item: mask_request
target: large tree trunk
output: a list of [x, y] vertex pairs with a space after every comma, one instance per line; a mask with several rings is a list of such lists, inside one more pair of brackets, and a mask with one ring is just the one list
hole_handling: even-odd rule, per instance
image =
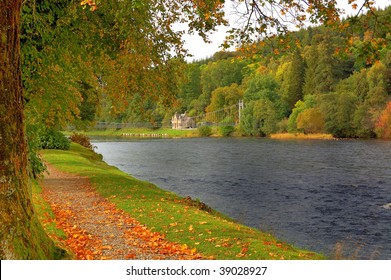
[[23, 235], [31, 217], [33, 213], [28, 188], [27, 161], [27, 152], [23, 121], [23, 106], [21, 76], [20, 61], [20, 46], [19, 37], [21, 0], [0, 0], [0, 112], [0, 201], [1, 205], [0, 222], [0, 258], [6, 259], [20, 258], [16, 242]]
[[50, 258], [58, 251], [51, 240], [45, 234], [34, 213], [31, 196], [27, 168], [27, 145], [24, 128], [23, 117], [23, 100], [20, 59], [20, 26], [21, 0], [0, 0], [0, 208], [0, 259], [27, 259]]

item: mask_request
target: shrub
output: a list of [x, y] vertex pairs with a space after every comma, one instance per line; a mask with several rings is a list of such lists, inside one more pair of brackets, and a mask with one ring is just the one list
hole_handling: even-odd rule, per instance
[[63, 134], [59, 131], [52, 129], [47, 129], [39, 136], [40, 144], [40, 148], [45, 149], [51, 149], [68, 150], [70, 147], [70, 142], [68, 138]]
[[386, 107], [381, 113], [376, 124], [376, 129], [377, 133], [380, 138], [389, 139], [391, 139], [391, 101], [389, 102], [388, 102]]
[[70, 137], [70, 139], [71, 141], [79, 144], [89, 149], [94, 150], [95, 147], [91, 144], [90, 139], [89, 137], [83, 134], [79, 133], [73, 133]]
[[210, 136], [212, 134], [212, 130], [210, 126], [202, 125], [197, 128], [199, 136], [204, 137]]
[[311, 108], [305, 110], [298, 115], [297, 120], [297, 128], [304, 131], [304, 133], [319, 133], [323, 132], [325, 123], [324, 120], [323, 114], [316, 108]]
[[39, 136], [40, 128], [38, 125], [27, 124], [26, 126], [26, 130], [28, 145], [28, 156], [29, 166], [28, 170], [29, 172], [29, 176], [32, 178], [36, 178], [46, 170], [46, 166], [43, 162], [39, 155], [39, 150], [41, 149]]
[[231, 133], [234, 132], [235, 129], [234, 126], [221, 126], [220, 125], [219, 130], [220, 135], [225, 137], [230, 136]]

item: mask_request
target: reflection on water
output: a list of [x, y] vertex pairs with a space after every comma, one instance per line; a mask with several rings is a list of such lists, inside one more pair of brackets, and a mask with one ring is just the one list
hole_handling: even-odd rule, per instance
[[212, 207], [230, 216], [247, 225], [271, 232], [282, 239], [302, 247], [331, 255], [337, 242], [343, 242], [346, 254], [352, 254], [359, 247], [358, 258], [391, 259], [391, 208], [386, 206], [391, 204], [391, 142], [379, 141], [360, 141], [354, 140], [332, 141], [309, 140], [301, 141], [285, 141], [265, 139], [230, 138], [222, 139], [200, 138], [202, 139], [169, 139], [130, 141], [112, 141], [98, 140], [94, 142], [105, 161], [138, 178], [150, 181], [165, 189], [175, 192], [181, 195], [200, 199]]

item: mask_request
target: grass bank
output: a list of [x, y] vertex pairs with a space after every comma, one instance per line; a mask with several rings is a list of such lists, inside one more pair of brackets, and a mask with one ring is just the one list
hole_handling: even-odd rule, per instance
[[[178, 138], [185, 138], [200, 137], [199, 131], [196, 129], [179, 130], [168, 128], [153, 129], [145, 128], [125, 128], [121, 129], [114, 129], [98, 130], [82, 131], [81, 133], [91, 137], [97, 136], [106, 137], [127, 137], [142, 138], [155, 137]], [[316, 140], [314, 139], [323, 140], [331, 140], [336, 139], [330, 134], [326, 134], [318, 133], [314, 134], [294, 133], [277, 133], [269, 135], [269, 138], [274, 139], [289, 140], [293, 139], [300, 140]], [[212, 127], [211, 137], [221, 137], [218, 127]], [[237, 131], [233, 131], [230, 136], [235, 137], [242, 137], [241, 133]], [[64, 135], [70, 135], [73, 133], [65, 130]]]
[[[149, 137], [154, 135], [171, 138], [183, 137], [198, 137], [198, 132], [196, 129], [178, 130], [167, 128], [152, 129], [148, 128], [125, 128], [121, 129], [112, 129], [98, 130], [82, 131], [82, 133], [88, 136], [108, 136], [112, 137], [112, 136], [116, 137], [127, 136], [125, 135], [136, 137]], [[64, 132], [64, 134], [71, 134], [71, 132]]]
[[70, 151], [47, 150], [43, 151], [44, 159], [60, 170], [89, 177], [92, 184], [100, 194], [108, 199], [152, 230], [164, 234], [168, 240], [184, 244], [202, 254], [207, 258], [216, 259], [322, 259], [325, 257], [316, 253], [296, 248], [275, 238], [271, 235], [237, 223], [217, 212], [200, 202], [180, 197], [173, 193], [161, 189], [150, 183], [138, 180], [107, 164], [101, 160], [101, 156], [76, 144], [72, 144]]

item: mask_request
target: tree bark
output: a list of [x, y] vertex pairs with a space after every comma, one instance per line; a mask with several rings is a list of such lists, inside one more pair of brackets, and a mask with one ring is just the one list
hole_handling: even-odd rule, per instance
[[31, 259], [50, 258], [59, 253], [52, 240], [47, 236], [34, 213], [27, 169], [28, 168], [27, 145], [24, 126], [23, 103], [23, 95], [21, 75], [20, 50], [20, 32], [21, 0], [0, 0], [0, 259]]
[[18, 247], [22, 242], [26, 244], [30, 243], [26, 235], [26, 230], [33, 214], [33, 209], [29, 192], [28, 184], [27, 161], [27, 146], [25, 136], [23, 120], [23, 103], [20, 62], [20, 42], [19, 38], [20, 26], [21, 0], [0, 0], [0, 202], [1, 206], [0, 221], [0, 259], [15, 259], [24, 258], [20, 254], [23, 249]]

